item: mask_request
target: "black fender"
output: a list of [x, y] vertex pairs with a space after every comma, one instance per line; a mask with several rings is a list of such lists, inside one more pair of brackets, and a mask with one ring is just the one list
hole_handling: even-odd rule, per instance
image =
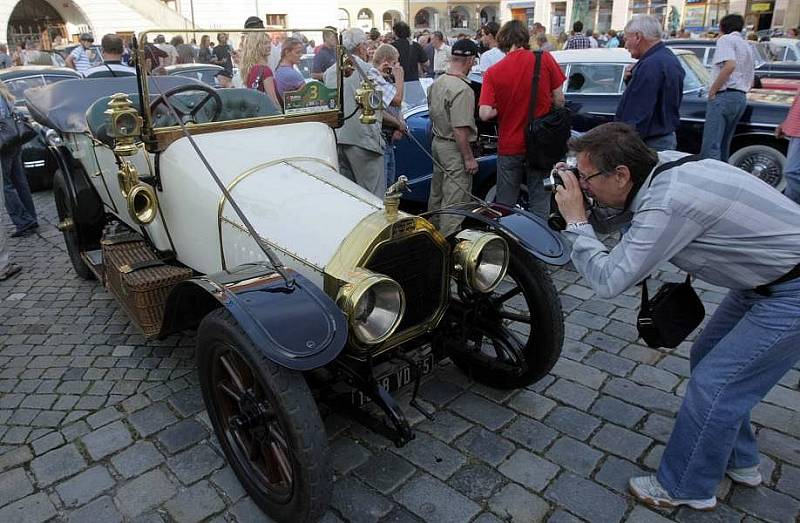
[[464, 228], [469, 227], [470, 221], [477, 222], [491, 229], [506, 239], [509, 243], [517, 245], [547, 264], [560, 266], [570, 262], [570, 249], [559, 233], [550, 229], [545, 220], [527, 211], [517, 207], [510, 207], [495, 203], [485, 206], [471, 203], [455, 207], [451, 207], [425, 213], [424, 217], [440, 214], [456, 215], [465, 217]]
[[347, 342], [348, 330], [346, 317], [333, 300], [309, 280], [293, 270], [286, 269], [294, 283], [290, 288], [276, 270], [264, 264], [245, 264], [227, 270], [186, 280], [175, 286], [168, 297], [161, 331], [158, 337], [162, 338], [173, 332], [196, 327], [207, 313], [221, 306], [228, 310], [254, 344], [274, 363], [293, 370], [306, 371], [326, 365], [338, 356]]
[[64, 146], [58, 147], [50, 145], [49, 150], [56, 162], [57, 169], [61, 171], [63, 178], [63, 186], [71, 205], [73, 221], [79, 225], [94, 226], [101, 223], [105, 214], [101, 198], [89, 180], [83, 167], [72, 159], [70, 153]]

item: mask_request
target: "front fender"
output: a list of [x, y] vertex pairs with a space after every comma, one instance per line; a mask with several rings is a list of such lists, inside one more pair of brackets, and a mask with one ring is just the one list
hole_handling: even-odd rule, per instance
[[465, 217], [465, 228], [470, 220], [474, 220], [494, 230], [508, 241], [518, 245], [535, 257], [550, 265], [564, 265], [570, 261], [570, 251], [560, 234], [550, 228], [544, 220], [529, 212], [516, 207], [510, 207], [495, 203], [490, 205], [490, 209], [479, 205], [473, 204], [436, 210], [425, 214], [426, 217], [437, 214], [451, 214]]
[[347, 340], [347, 324], [345, 316], [332, 300], [310, 281], [296, 272], [288, 270], [295, 283], [290, 289], [275, 270], [263, 264], [244, 264], [228, 270], [187, 280], [179, 284], [172, 290], [168, 299], [160, 337], [176, 331], [197, 326], [204, 315], [220, 305], [230, 312], [253, 343], [268, 358], [277, 364], [293, 370], [306, 371], [328, 364], [339, 355]]

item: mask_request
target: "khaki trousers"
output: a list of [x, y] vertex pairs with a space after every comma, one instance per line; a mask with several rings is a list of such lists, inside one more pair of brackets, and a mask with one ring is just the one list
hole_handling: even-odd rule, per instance
[[[428, 206], [429, 211], [448, 207], [457, 204], [469, 202], [472, 189], [472, 176], [466, 174], [463, 158], [455, 141], [444, 140], [434, 137], [432, 145], [432, 155], [436, 161], [433, 166], [433, 171]], [[463, 218], [455, 215], [440, 214], [435, 216], [430, 220], [437, 226], [443, 235], [447, 236], [458, 230]], [[438, 167], [438, 162], [444, 170]]]

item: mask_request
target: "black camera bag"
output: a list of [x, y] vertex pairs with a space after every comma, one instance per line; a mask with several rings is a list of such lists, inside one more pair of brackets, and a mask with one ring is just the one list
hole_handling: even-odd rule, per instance
[[[705, 315], [705, 309], [700, 299], [690, 284], [691, 277], [687, 274], [685, 281], [680, 283], [667, 283], [661, 286], [651, 300], [648, 296], [647, 278], [641, 282], [642, 290], [641, 306], [637, 320], [637, 328], [640, 336], [650, 348], [664, 347], [669, 348], [676, 348], [701, 323]], [[650, 184], [659, 173], [686, 163], [703, 159], [697, 155], [689, 155], [674, 161], [663, 164], [656, 168], [650, 178]]]
[[529, 167], [538, 170], [550, 170], [554, 164], [561, 160], [567, 151], [567, 143], [571, 134], [571, 113], [565, 107], [557, 108], [553, 107], [548, 114], [540, 118], [535, 118], [535, 111], [542, 57], [542, 50], [538, 50], [534, 52], [535, 62], [531, 97], [529, 107], [529, 117], [528, 124], [525, 130], [526, 150], [526, 156]]

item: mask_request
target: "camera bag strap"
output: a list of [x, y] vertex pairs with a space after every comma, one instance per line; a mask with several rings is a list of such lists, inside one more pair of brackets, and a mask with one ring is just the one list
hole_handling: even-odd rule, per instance
[[529, 106], [529, 115], [528, 122], [529, 128], [531, 123], [535, 120], [535, 110], [538, 93], [538, 87], [540, 78], [542, 55], [542, 50], [536, 50], [533, 52], [535, 61], [534, 72], [532, 79], [531, 96]]

